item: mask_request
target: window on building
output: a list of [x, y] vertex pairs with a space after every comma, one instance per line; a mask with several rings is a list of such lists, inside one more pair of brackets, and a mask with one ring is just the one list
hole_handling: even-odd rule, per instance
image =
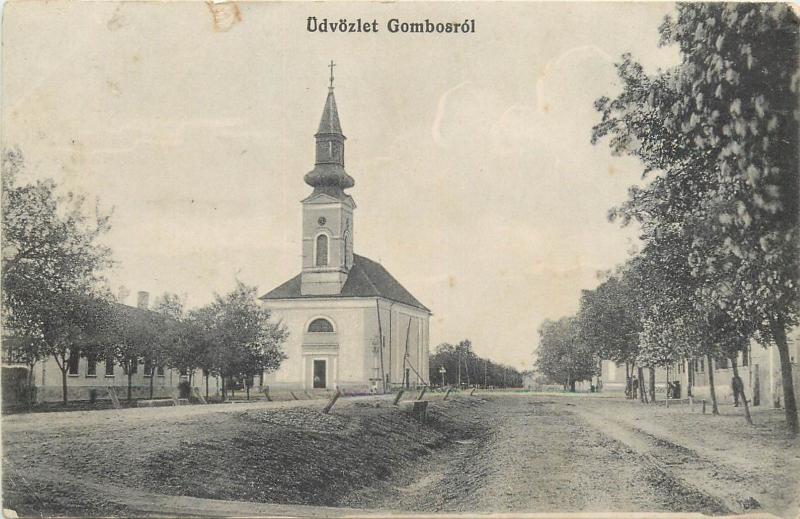
[[77, 375], [79, 372], [79, 360], [80, 356], [79, 354], [79, 350], [75, 348], [70, 350], [70, 355], [68, 359], [68, 373], [71, 375]]
[[86, 377], [92, 377], [96, 376], [97, 372], [97, 358], [95, 354], [91, 354], [87, 356], [87, 368]]
[[722, 357], [718, 359], [717, 360], [717, 369], [728, 369], [728, 360], [726, 357]]
[[105, 375], [108, 376], [114, 376], [114, 363], [113, 359], [106, 359], [105, 364]]
[[144, 376], [147, 377], [151, 376], [152, 372], [153, 366], [152, 360], [148, 359], [145, 359], [144, 364]]
[[331, 333], [334, 331], [332, 323], [326, 319], [322, 318], [317, 318], [310, 323], [308, 327], [308, 333]]
[[702, 372], [704, 372], [704, 360], [702, 357], [700, 360], [700, 367], [699, 371]]
[[156, 369], [157, 376], [165, 376], [165, 369], [163, 365], [159, 365]]
[[352, 267], [353, 248], [352, 247], [352, 239], [349, 231], [345, 231], [344, 235], [345, 249], [345, 267], [348, 268]]
[[328, 266], [328, 236], [322, 234], [316, 237], [316, 261], [315, 266]]
[[741, 364], [743, 367], [748, 366], [749, 362], [749, 350], [750, 349], [746, 348], [745, 349], [742, 353], [742, 359]]

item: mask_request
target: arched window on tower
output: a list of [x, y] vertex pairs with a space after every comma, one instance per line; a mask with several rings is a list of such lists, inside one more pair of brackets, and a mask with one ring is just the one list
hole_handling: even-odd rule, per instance
[[331, 322], [324, 318], [317, 318], [310, 323], [308, 327], [308, 333], [330, 333], [334, 332], [333, 326]]
[[328, 265], [328, 237], [323, 234], [319, 234], [316, 239], [316, 257], [315, 266], [319, 267]]

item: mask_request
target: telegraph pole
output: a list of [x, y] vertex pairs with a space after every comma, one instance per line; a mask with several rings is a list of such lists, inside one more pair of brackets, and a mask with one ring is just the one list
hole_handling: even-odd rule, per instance
[[457, 361], [458, 362], [457, 367], [458, 365], [458, 374], [457, 379], [458, 387], [460, 390], [461, 386], [461, 376], [460, 369], [461, 353], [460, 349], [459, 349]]

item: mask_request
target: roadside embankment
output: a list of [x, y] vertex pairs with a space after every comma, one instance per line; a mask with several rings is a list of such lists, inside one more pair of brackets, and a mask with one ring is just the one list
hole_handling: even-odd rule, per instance
[[484, 425], [470, 418], [469, 409], [484, 406], [484, 399], [474, 398], [432, 399], [426, 424], [413, 420], [384, 399], [356, 399], [340, 403], [331, 414], [323, 414], [316, 405], [280, 407], [262, 405], [238, 406], [228, 412], [200, 413], [179, 407], [149, 415], [139, 410], [106, 411], [88, 418], [85, 423], [71, 419], [66, 426], [20, 430], [4, 435], [4, 464], [3, 485], [5, 505], [24, 515], [43, 514], [101, 515], [125, 513], [111, 496], [97, 496], [96, 483], [168, 495], [289, 504], [334, 505], [355, 489], [379, 485], [399, 471], [407, 470], [429, 453], [482, 433]]

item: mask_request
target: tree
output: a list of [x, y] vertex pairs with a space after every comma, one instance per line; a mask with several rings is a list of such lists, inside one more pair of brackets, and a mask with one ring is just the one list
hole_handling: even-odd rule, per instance
[[635, 293], [623, 271], [610, 276], [593, 291], [583, 291], [577, 321], [581, 342], [589, 346], [597, 358], [626, 364], [626, 387], [629, 387], [634, 365], [638, 354], [639, 336], [642, 327], [640, 311]]
[[[433, 383], [441, 382], [445, 385], [459, 382], [459, 369], [461, 373], [461, 380], [466, 381], [468, 385], [478, 385], [500, 387], [519, 387], [522, 383], [522, 374], [516, 369], [495, 363], [488, 359], [479, 356], [472, 350], [472, 343], [468, 338], [455, 345], [448, 343], [442, 343], [437, 346], [429, 361], [429, 380]], [[442, 367], [446, 368], [444, 376], [439, 371]]]
[[675, 69], [649, 76], [627, 55], [617, 67], [624, 89], [616, 99], [600, 98], [596, 105], [604, 117], [594, 129], [593, 142], [608, 135], [613, 152], [639, 157], [650, 180], [646, 186], [632, 189], [625, 208], [643, 224], [645, 241], [672, 229], [691, 239], [687, 259], [697, 283], [691, 295], [700, 307], [716, 306], [765, 345], [773, 341], [779, 349], [787, 422], [793, 434], [799, 429], [785, 331], [798, 323], [798, 245], [798, 123], [797, 98], [800, 75], [797, 66], [798, 44], [798, 19], [789, 7], [781, 4], [679, 4], [677, 18], [668, 17], [660, 29], [663, 44], [678, 44], [682, 62]]
[[545, 320], [539, 328], [540, 341], [538, 346], [536, 363], [537, 371], [544, 374], [553, 382], [561, 384], [565, 390], [575, 391], [576, 382], [584, 380], [591, 380], [597, 370], [597, 360], [590, 348], [580, 340], [576, 317], [564, 317], [557, 321]]
[[243, 376], [252, 378], [254, 374], [277, 369], [286, 357], [280, 348], [288, 335], [284, 325], [270, 322], [270, 312], [260, 306], [256, 300], [256, 289], [237, 281], [236, 289], [224, 296], [216, 295], [213, 303], [191, 312], [191, 317], [204, 337], [205, 344], [209, 345], [208, 357], [213, 370], [223, 378], [223, 399], [226, 398], [226, 380], [236, 376]]
[[[677, 122], [698, 148], [718, 161], [718, 181], [709, 205], [715, 217], [713, 234], [695, 244], [693, 261], [697, 269], [713, 275], [715, 284], [705, 287], [706, 295], [716, 300], [736, 320], [753, 322], [761, 344], [775, 343], [780, 355], [786, 417], [792, 433], [798, 433], [798, 421], [786, 332], [798, 323], [800, 267], [800, 241], [798, 188], [800, 184], [798, 87], [800, 87], [798, 18], [788, 4], [728, 4], [680, 5], [675, 19], [669, 17], [661, 27], [662, 43], [679, 45], [682, 55], [681, 80], [678, 86], [684, 97], [673, 105]], [[719, 265], [730, 265], [725, 275], [720, 275]]]
[[67, 403], [67, 374], [69, 358], [76, 360], [82, 343], [91, 342], [101, 327], [100, 316], [104, 315], [100, 272], [111, 264], [109, 249], [99, 244], [98, 238], [109, 229], [109, 217], [96, 208], [92, 216], [87, 215], [84, 197], [74, 194], [58, 195], [56, 184], [50, 180], [41, 180], [27, 184], [18, 183], [24, 164], [22, 154], [17, 150], [4, 152], [2, 182], [2, 225], [3, 239], [2, 262], [2, 298], [4, 309], [4, 325], [15, 334], [32, 339], [21, 342], [27, 351], [21, 354], [33, 362], [44, 356], [53, 356], [62, 374], [63, 403]]
[[104, 357], [110, 359], [122, 367], [127, 377], [127, 401], [132, 400], [132, 375], [137, 372], [140, 361], [153, 354], [154, 349], [158, 348], [163, 320], [160, 316], [148, 310], [117, 303], [113, 303], [112, 309], [108, 337], [105, 343], [106, 347], [103, 353]]

